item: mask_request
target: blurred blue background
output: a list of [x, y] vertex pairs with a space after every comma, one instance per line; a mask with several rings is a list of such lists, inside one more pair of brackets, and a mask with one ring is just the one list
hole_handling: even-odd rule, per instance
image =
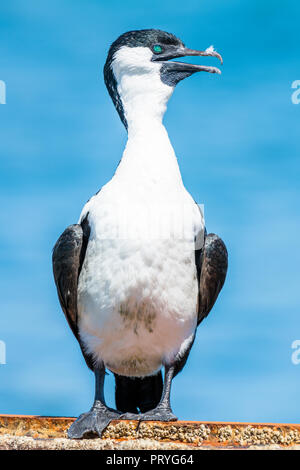
[[[8, 364], [0, 366], [0, 413], [76, 415], [88, 409], [93, 401], [93, 377], [85, 365], [78, 346], [60, 310], [52, 276], [51, 251], [57, 238], [66, 226], [77, 221], [83, 205], [113, 174], [126, 141], [126, 134], [103, 84], [102, 69], [110, 43], [127, 30], [154, 27], [169, 31], [180, 37], [189, 47], [203, 49], [213, 44], [224, 57], [222, 75], [196, 74], [179, 85], [170, 101], [165, 123], [178, 157], [185, 184], [196, 200], [204, 205], [208, 230], [216, 232], [226, 241], [230, 258], [227, 283], [212, 313], [201, 326], [186, 368], [174, 381], [173, 406], [177, 416], [185, 419], [293, 422], [300, 421], [299, 393], [300, 367], [291, 363], [291, 341], [300, 338], [299, 266], [300, 194], [299, 125], [300, 107], [291, 103], [292, 81], [300, 79], [299, 56], [299, 2], [278, 0], [242, 2], [238, 0], [137, 1], [55, 0], [48, 2], [17, 0], [0, 4], [0, 77], [7, 85], [7, 105], [0, 105], [1, 206], [0, 253], [0, 339], [6, 342]], [[113, 379], [110, 374], [106, 386], [109, 402], [113, 404]], [[217, 65], [216, 59], [205, 59], [205, 64]]]

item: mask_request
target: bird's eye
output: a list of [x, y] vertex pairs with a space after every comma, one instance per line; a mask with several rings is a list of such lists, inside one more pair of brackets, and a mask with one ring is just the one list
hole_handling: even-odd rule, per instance
[[153, 47], [153, 52], [157, 54], [161, 53], [163, 50], [162, 46], [158, 45], [160, 44], [155, 44]]

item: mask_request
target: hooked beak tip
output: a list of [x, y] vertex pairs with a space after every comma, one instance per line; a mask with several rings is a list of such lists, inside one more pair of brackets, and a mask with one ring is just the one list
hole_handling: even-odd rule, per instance
[[209, 46], [205, 51], [199, 51], [190, 49], [186, 49], [187, 55], [202, 56], [209, 56], [214, 57], [220, 60], [222, 66], [223, 62], [223, 59], [221, 55], [216, 51], [215, 50], [213, 46]]
[[209, 47], [203, 52], [209, 56], [215, 57], [219, 59], [221, 63], [221, 66], [223, 63], [223, 59], [221, 55], [222, 54], [220, 54], [216, 51], [215, 50], [213, 46], [211, 46]]

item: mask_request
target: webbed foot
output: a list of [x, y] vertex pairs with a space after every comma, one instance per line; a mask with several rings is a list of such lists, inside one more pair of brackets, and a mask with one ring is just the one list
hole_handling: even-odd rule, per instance
[[95, 404], [89, 412], [81, 414], [72, 424], [68, 430], [68, 437], [72, 439], [78, 439], [92, 435], [97, 435], [101, 438], [102, 433], [112, 420], [120, 419], [121, 413], [116, 410], [107, 407], [101, 404]]
[[122, 414], [119, 419], [126, 420], [150, 421], [163, 421], [161, 422], [177, 421], [178, 419], [172, 412], [171, 408], [169, 408], [162, 406], [158, 405], [157, 407], [144, 413], [138, 414], [128, 413]]

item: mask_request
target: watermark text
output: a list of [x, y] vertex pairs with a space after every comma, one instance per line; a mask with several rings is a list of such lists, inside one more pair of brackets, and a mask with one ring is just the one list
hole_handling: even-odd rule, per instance
[[6, 345], [4, 341], [0, 340], [0, 365], [6, 364]]
[[2, 80], [0, 80], [0, 104], [6, 104], [6, 85], [4, 81]]
[[291, 100], [293, 104], [299, 104], [300, 102], [300, 80], [295, 80], [292, 84], [291, 88], [296, 90], [292, 93], [291, 97]]
[[300, 364], [300, 340], [294, 340], [291, 346], [293, 350], [294, 348], [294, 352], [292, 353], [291, 360], [294, 365], [296, 365]]

